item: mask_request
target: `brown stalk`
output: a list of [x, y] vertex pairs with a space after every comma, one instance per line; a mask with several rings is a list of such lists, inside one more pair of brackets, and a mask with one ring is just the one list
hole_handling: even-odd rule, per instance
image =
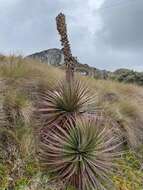
[[77, 61], [72, 55], [70, 46], [67, 33], [67, 28], [65, 16], [63, 13], [61, 13], [56, 17], [57, 29], [58, 30], [60, 37], [61, 35], [61, 45], [63, 46], [62, 50], [64, 55], [64, 59], [66, 67], [66, 80], [69, 82], [73, 81], [74, 77], [75, 64]]

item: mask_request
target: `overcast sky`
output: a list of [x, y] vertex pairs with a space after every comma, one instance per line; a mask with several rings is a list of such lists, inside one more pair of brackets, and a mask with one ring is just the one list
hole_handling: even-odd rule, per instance
[[68, 29], [73, 55], [78, 57], [80, 62], [95, 66], [100, 69], [114, 70], [120, 68], [128, 68], [140, 71], [143, 71], [143, 0], [0, 0], [0, 53], [9, 54], [17, 53], [18, 54], [26, 55], [51, 48], [60, 48], [59, 37], [56, 28], [55, 18], [58, 13], [62, 11], [66, 14]]

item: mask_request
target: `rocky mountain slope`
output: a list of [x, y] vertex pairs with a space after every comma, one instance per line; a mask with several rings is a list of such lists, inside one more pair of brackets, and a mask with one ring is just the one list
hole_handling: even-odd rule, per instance
[[48, 63], [48, 64], [56, 66], [59, 66], [64, 64], [64, 57], [61, 50], [60, 49], [52, 48], [54, 49], [49, 49], [44, 51], [38, 52], [28, 56], [26, 57], [37, 59], [41, 61], [42, 62]]
[[[135, 83], [141, 85], [143, 85], [143, 72], [137, 72], [132, 70], [126, 69], [119, 69], [113, 72], [111, 72], [104, 70], [100, 70], [94, 67], [88, 66], [90, 65], [79, 63], [78, 61], [78, 63], [75, 68], [76, 68], [76, 72], [78, 72], [82, 75], [84, 75], [92, 77], [98, 79], [109, 79], [116, 80], [121, 82], [130, 83]], [[56, 48], [52, 48], [54, 49], [50, 49], [43, 51], [27, 56], [29, 58], [40, 60], [40, 62], [48, 63], [49, 64], [60, 68], [64, 68], [64, 58], [63, 54], [61, 50]]]
[[[54, 49], [50, 49], [43, 51], [32, 54], [26, 57], [36, 59], [42, 61], [40, 62], [48, 63], [48, 64], [62, 68], [64, 68], [64, 58], [63, 54], [61, 50], [56, 48], [52, 48]], [[100, 70], [94, 67], [88, 66], [90, 65], [80, 63], [78, 62], [79, 63], [75, 66], [76, 72], [78, 72], [82, 75], [90, 76], [90, 77], [103, 79], [107, 79], [109, 75], [110, 72], [109, 72], [105, 70]]]

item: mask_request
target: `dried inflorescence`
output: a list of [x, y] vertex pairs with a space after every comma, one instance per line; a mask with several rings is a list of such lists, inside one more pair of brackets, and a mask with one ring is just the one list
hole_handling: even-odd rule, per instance
[[77, 61], [76, 60], [72, 55], [70, 46], [67, 33], [67, 29], [66, 25], [65, 16], [63, 13], [60, 13], [56, 18], [57, 25], [57, 29], [61, 37], [61, 44], [63, 47], [63, 51], [65, 63], [67, 68], [66, 72], [66, 76], [68, 81], [72, 80], [74, 76], [74, 66]]

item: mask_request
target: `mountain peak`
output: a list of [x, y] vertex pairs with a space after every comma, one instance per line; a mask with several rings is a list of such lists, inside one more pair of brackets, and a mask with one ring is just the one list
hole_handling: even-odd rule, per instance
[[45, 50], [43, 51], [37, 52], [26, 57], [31, 58], [32, 58], [40, 60], [42, 62], [43, 62], [47, 63], [51, 65], [58, 66], [64, 64], [64, 57], [61, 49], [56, 48], [52, 48], [52, 49]]

